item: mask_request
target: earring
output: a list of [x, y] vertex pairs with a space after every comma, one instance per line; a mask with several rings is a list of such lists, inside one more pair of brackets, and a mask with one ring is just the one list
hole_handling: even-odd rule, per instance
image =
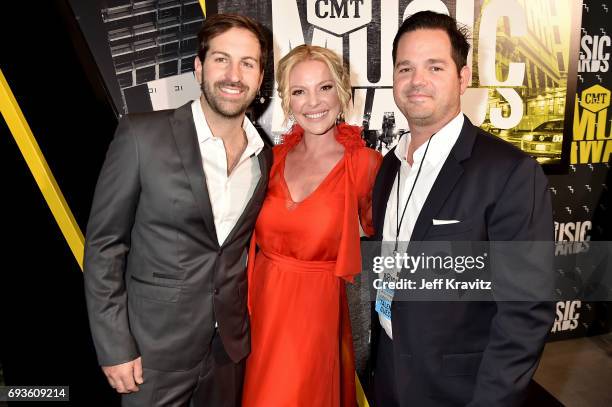
[[339, 112], [339, 114], [337, 116], [336, 121], [336, 125], [340, 124], [340, 123], [344, 122], [343, 113], [344, 112]]
[[291, 111], [288, 116], [288, 120], [291, 122], [294, 122], [295, 124], [296, 119], [295, 121], [295, 117]]

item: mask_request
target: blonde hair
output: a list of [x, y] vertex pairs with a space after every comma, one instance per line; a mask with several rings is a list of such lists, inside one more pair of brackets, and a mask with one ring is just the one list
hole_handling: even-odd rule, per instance
[[318, 46], [304, 44], [294, 48], [280, 60], [277, 68], [276, 79], [278, 86], [278, 93], [281, 98], [282, 108], [286, 118], [289, 116], [290, 108], [289, 75], [293, 68], [299, 63], [304, 61], [313, 60], [324, 62], [329, 69], [335, 84], [341, 107], [341, 114], [343, 115], [348, 111], [351, 94], [350, 73], [343, 63], [341, 59], [334, 51]]

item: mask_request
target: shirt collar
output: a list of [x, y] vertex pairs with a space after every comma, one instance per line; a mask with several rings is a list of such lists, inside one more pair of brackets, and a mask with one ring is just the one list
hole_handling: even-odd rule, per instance
[[[200, 144], [204, 143], [209, 140], [215, 138], [207, 122], [203, 111], [199, 99], [195, 99], [191, 105], [197, 137]], [[259, 133], [249, 119], [245, 115], [242, 125], [242, 127], [245, 132], [247, 140], [247, 146], [242, 156], [258, 155], [264, 147], [264, 143]]]
[[[459, 114], [439, 130], [431, 140], [425, 159], [428, 164], [435, 166], [439, 163], [441, 159], [445, 159], [456, 142], [463, 126], [464, 118], [463, 113], [460, 112]], [[410, 133], [406, 133], [400, 139], [395, 150], [395, 155], [402, 163], [406, 163], [406, 157], [407, 151], [411, 138]], [[427, 143], [423, 143], [414, 153], [414, 162], [416, 163], [421, 161], [427, 147]]]

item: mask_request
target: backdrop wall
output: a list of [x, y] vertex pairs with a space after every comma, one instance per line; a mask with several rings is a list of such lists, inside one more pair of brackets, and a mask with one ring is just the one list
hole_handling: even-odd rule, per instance
[[[360, 2], [273, 1], [206, 1], [208, 12], [238, 11], [260, 19], [275, 36], [297, 42], [329, 44], [342, 52], [354, 74], [356, 113], [348, 119], [367, 127], [366, 136], [373, 146], [384, 151], [396, 141], [397, 130], [404, 126], [392, 103], [385, 67], [388, 62], [393, 31], [406, 11], [425, 3], [445, 8], [474, 29], [473, 69], [478, 73], [489, 67], [488, 80], [473, 76], [472, 93], [487, 95], [472, 119], [508, 141], [523, 145], [533, 126], [563, 117], [561, 154], [556, 154], [560, 137], [529, 149], [535, 152], [552, 151], [552, 156], [538, 155], [546, 170], [559, 173], [549, 175], [553, 203], [558, 257], [588, 248], [588, 240], [612, 240], [610, 208], [610, 158], [612, 131], [608, 112], [612, 82], [609, 66], [610, 55], [609, 12], [606, 2], [587, 0], [583, 2], [540, 1], [516, 3], [523, 16], [501, 16], [494, 26], [496, 41], [484, 65], [479, 65], [482, 11], [500, 8], [499, 1], [412, 2], [403, 0]], [[175, 106], [195, 96], [189, 91], [194, 50], [193, 34], [204, 18], [199, 1], [144, 2], [155, 11], [129, 9], [132, 1], [89, 1], [93, 6], [79, 14], [78, 1], [59, 0], [32, 5], [21, 2], [3, 3], [3, 15], [28, 23], [17, 31], [9, 23], [0, 26], [0, 66], [81, 229], [85, 229], [95, 182], [119, 113]], [[0, 359], [6, 384], [70, 384], [72, 400], [93, 405], [117, 405], [118, 400], [107, 385], [96, 363], [86, 318], [80, 270], [39, 191], [4, 121], [0, 121], [2, 172], [5, 176], [4, 214], [5, 238], [0, 294], [3, 325], [0, 335]], [[583, 284], [577, 273], [574, 287], [564, 287], [551, 340], [608, 332], [612, 326], [612, 305], [607, 302], [583, 302], [576, 294]], [[281, 131], [275, 125], [272, 73], [275, 65], [270, 61], [263, 97], [253, 108], [253, 116], [274, 141]], [[311, 9], [319, 4], [319, 15], [335, 13], [355, 20], [357, 3], [361, 20], [371, 10], [370, 21], [338, 33], [314, 17], [309, 22], [309, 2]], [[298, 21], [302, 31], [278, 32], [277, 20]], [[517, 124], [504, 129], [499, 122], [516, 116], [518, 94], [523, 114]], [[512, 64], [522, 64], [522, 81], [502, 84], [511, 78]], [[97, 27], [99, 48], [94, 45], [86, 27]], [[276, 61], [288, 44], [277, 41]], [[571, 20], [581, 13], [581, 27], [572, 28]], [[524, 19], [527, 35], [519, 36], [516, 30]], [[571, 53], [572, 33], [576, 33], [576, 53]], [[120, 41], [135, 42], [128, 47]]]

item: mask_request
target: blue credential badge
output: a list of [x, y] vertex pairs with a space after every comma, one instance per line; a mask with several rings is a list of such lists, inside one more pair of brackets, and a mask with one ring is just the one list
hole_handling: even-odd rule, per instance
[[[393, 299], [394, 293], [393, 289], [384, 288], [382, 289], [378, 289], [376, 297], [375, 308], [376, 312], [377, 312], [385, 318], [390, 321], [391, 319], [391, 304]], [[382, 276], [383, 282], [383, 287], [388, 287], [390, 282], [397, 282], [398, 280], [397, 273], [394, 271], [385, 271]]]
[[[391, 319], [391, 306], [393, 299], [395, 290], [387, 287], [391, 286], [393, 287], [396, 285], [388, 283], [397, 283], [399, 280], [399, 273], [403, 266], [394, 260], [393, 267], [383, 269], [382, 276], [382, 288], [377, 290], [375, 306], [375, 310], [386, 319], [390, 321]], [[408, 246], [408, 242], [399, 242], [394, 248], [388, 244], [383, 244], [381, 251], [381, 257], [386, 258], [390, 257], [397, 258], [398, 253], [402, 253], [406, 251]]]

